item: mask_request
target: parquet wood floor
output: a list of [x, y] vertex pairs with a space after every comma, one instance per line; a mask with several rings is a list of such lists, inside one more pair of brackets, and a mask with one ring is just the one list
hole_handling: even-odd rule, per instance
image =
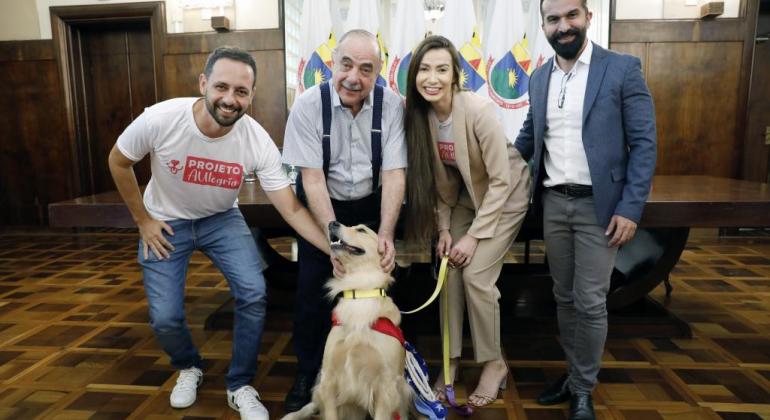
[[[184, 410], [170, 409], [167, 398], [176, 378], [167, 358], [155, 343], [147, 319], [141, 276], [136, 261], [136, 232], [116, 231], [93, 233], [7, 231], [0, 233], [0, 419], [236, 419], [238, 414], [226, 407], [223, 376], [228, 364], [231, 342], [231, 332], [204, 330], [205, 318], [226, 301], [229, 295], [225, 280], [206, 258], [197, 253], [190, 264], [186, 302], [188, 319], [196, 342], [206, 359], [205, 380], [195, 406]], [[600, 382], [594, 395], [599, 419], [770, 419], [770, 236], [719, 239], [712, 230], [693, 234], [681, 259], [671, 276], [675, 294], [666, 300], [662, 286], [651, 295], [693, 328], [693, 339], [655, 338], [612, 339], [607, 342]], [[566, 405], [549, 408], [537, 406], [533, 399], [546, 383], [556, 378], [563, 368], [562, 353], [554, 336], [538, 335], [505, 337], [504, 345], [511, 369], [508, 388], [491, 407], [477, 411], [475, 419], [565, 419]], [[271, 289], [271, 302], [259, 358], [259, 370], [254, 383], [274, 418], [282, 415], [282, 401], [291, 384], [296, 364], [291, 347], [290, 312], [283, 303], [292, 296], [289, 290]], [[429, 359], [434, 370], [438, 367], [439, 343], [437, 336], [416, 337], [417, 346]], [[466, 362], [458, 392], [463, 400], [481, 373], [479, 367]], [[542, 244], [533, 244], [534, 259], [542, 261]], [[519, 260], [522, 247], [517, 243], [508, 259]], [[290, 247], [286, 240], [275, 243], [280, 252], [288, 252]]]

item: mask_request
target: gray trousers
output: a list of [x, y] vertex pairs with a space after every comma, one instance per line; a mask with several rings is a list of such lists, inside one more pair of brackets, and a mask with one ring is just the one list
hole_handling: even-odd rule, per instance
[[574, 393], [591, 393], [596, 382], [607, 334], [607, 321], [606, 298], [610, 285], [610, 279], [618, 247], [608, 247], [609, 238], [604, 234], [605, 229], [597, 224], [595, 213], [593, 197], [573, 198], [546, 188], [543, 196], [544, 218], [543, 224], [546, 253], [553, 282], [553, 291], [556, 302], [561, 344], [567, 358], [570, 390]]

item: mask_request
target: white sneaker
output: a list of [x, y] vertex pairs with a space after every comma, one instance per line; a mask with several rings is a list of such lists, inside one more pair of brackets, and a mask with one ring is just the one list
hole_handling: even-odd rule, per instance
[[192, 367], [190, 368], [179, 370], [179, 376], [170, 396], [170, 405], [174, 408], [185, 408], [190, 406], [195, 402], [197, 393], [197, 387], [202, 383], [203, 375], [202, 371], [196, 367]]
[[227, 393], [228, 405], [233, 409], [240, 413], [241, 420], [269, 420], [269, 415], [267, 410], [259, 400], [259, 394], [252, 386], [246, 385], [232, 392], [228, 390]]

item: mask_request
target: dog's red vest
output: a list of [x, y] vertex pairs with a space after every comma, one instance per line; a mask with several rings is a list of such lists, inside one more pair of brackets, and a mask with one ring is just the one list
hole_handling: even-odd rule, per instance
[[[398, 340], [403, 347], [405, 340], [402, 330], [391, 321], [390, 319], [382, 317], [377, 319], [371, 326], [372, 329], [378, 332], [392, 337]], [[340, 326], [342, 325], [337, 318], [334, 312], [332, 314], [332, 326]], [[393, 413], [393, 420], [401, 420], [399, 413]]]
[[[403, 334], [400, 328], [393, 323], [390, 319], [383, 317], [378, 319], [371, 325], [371, 329], [381, 333], [392, 337], [398, 340], [403, 346], [405, 341]], [[335, 313], [332, 313], [332, 326], [338, 326], [342, 325], [337, 318]]]

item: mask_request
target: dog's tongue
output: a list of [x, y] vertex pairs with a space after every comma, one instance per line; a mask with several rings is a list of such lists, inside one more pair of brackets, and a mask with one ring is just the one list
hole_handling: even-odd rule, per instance
[[344, 246], [346, 251], [351, 254], [354, 255], [361, 255], [365, 253], [365, 251], [359, 248], [345, 244]]

